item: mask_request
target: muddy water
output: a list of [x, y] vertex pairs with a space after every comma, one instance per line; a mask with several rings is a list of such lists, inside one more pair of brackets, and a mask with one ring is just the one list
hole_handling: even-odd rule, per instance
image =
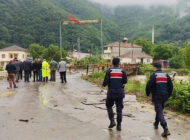
[[[59, 83], [59, 77], [56, 83], [49, 83], [45, 84], [33, 83], [25, 84], [22, 82], [18, 84], [19, 88], [13, 91], [7, 91], [10, 92], [15, 92], [14, 94], [2, 97], [0, 97], [0, 140], [20, 140], [24, 139], [29, 140], [94, 140], [148, 140], [164, 140], [160, 136], [162, 132], [161, 126], [158, 130], [154, 130], [152, 125], [154, 118], [154, 111], [152, 106], [148, 104], [141, 104], [136, 101], [136, 97], [131, 95], [126, 97], [124, 102], [125, 104], [122, 128], [122, 132], [118, 132], [114, 129], [108, 131], [107, 127], [109, 123], [107, 116], [105, 105], [106, 91], [102, 92], [98, 87], [80, 79], [80, 73], [73, 73], [68, 76], [68, 84], [63, 84]], [[166, 116], [170, 130], [172, 134], [167, 140], [189, 140], [190, 136], [190, 121], [180, 117], [174, 113], [167, 112]], [[6, 81], [0, 81], [0, 94], [7, 92], [6, 85]], [[20, 119], [24, 120], [28, 120], [28, 122], [19, 121]]]

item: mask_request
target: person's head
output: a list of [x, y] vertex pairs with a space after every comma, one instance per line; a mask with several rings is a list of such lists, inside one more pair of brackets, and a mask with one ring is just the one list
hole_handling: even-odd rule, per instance
[[17, 56], [16, 58], [15, 56], [14, 61], [18, 61]]
[[64, 61], [64, 58], [61, 58], [61, 61]]
[[12, 64], [14, 62], [10, 61], [9, 60], [9, 64]]
[[119, 66], [120, 62], [120, 59], [118, 58], [113, 58], [112, 63], [114, 66]]
[[38, 62], [41, 62], [41, 58], [38, 58]]
[[43, 59], [43, 61], [46, 61], [46, 59]]
[[51, 60], [52, 61], [54, 61], [53, 57]]
[[160, 63], [155, 63], [154, 66], [155, 70], [161, 70], [162, 67]]
[[38, 62], [38, 59], [36, 57], [34, 61], [37, 62]]

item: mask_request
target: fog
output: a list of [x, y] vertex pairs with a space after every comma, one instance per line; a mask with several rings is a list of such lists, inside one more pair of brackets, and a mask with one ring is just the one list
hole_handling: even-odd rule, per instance
[[99, 3], [110, 6], [114, 6], [125, 5], [141, 5], [145, 6], [160, 5], [173, 5], [177, 4], [177, 1], [179, 0], [89, 0], [91, 1]]

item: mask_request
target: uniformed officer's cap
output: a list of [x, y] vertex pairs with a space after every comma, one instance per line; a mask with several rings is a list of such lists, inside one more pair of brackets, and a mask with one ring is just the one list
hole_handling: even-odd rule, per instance
[[160, 63], [155, 63], [154, 66], [156, 68], [161, 68], [162, 67]]
[[120, 59], [118, 58], [113, 58], [112, 63], [114, 65], [119, 65], [120, 61]]

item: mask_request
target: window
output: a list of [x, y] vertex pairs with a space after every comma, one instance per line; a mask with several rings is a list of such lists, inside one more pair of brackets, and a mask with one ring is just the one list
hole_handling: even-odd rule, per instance
[[18, 54], [14, 54], [14, 58], [18, 58]]
[[23, 53], [23, 60], [25, 58]]
[[12, 59], [13, 58], [13, 54], [10, 54], [9, 57], [10, 58]]
[[150, 59], [147, 59], [147, 62], [150, 63]]
[[5, 58], [5, 54], [2, 54], [2, 58]]

